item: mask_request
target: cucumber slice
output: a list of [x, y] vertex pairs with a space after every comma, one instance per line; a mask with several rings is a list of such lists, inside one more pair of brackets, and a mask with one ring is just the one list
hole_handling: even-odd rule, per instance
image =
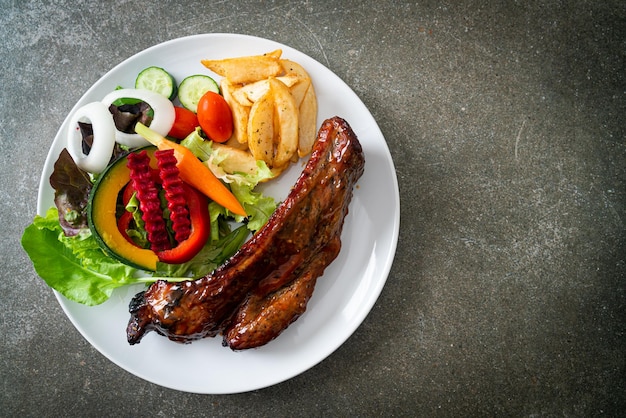
[[135, 89], [144, 89], [152, 91], [162, 95], [172, 101], [176, 97], [177, 91], [177, 86], [175, 80], [167, 71], [162, 68], [154, 66], [151, 66], [141, 71], [138, 75], [135, 82]]
[[207, 91], [212, 91], [219, 94], [220, 93], [218, 84], [214, 79], [206, 75], [193, 75], [185, 78], [180, 84], [178, 88], [178, 96], [179, 100], [184, 107], [196, 113], [197, 113], [197, 106], [200, 99]]

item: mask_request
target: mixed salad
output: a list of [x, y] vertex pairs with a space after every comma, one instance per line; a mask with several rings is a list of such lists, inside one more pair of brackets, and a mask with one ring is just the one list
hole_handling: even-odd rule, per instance
[[131, 284], [150, 283], [162, 278], [173, 282], [204, 276], [222, 264], [236, 252], [249, 236], [264, 225], [277, 206], [276, 200], [255, 190], [257, 185], [274, 177], [274, 173], [265, 163], [238, 149], [224, 144], [232, 135], [233, 123], [229, 106], [220, 94], [219, 85], [208, 75], [191, 75], [178, 84], [163, 68], [149, 67], [137, 76], [134, 88], [118, 88], [99, 101], [80, 107], [71, 118], [66, 146], [55, 162], [50, 184], [54, 190], [54, 205], [42, 216], [37, 215], [24, 232], [21, 242], [40, 277], [51, 287], [69, 299], [85, 305], [97, 305], [107, 300], [115, 288]]

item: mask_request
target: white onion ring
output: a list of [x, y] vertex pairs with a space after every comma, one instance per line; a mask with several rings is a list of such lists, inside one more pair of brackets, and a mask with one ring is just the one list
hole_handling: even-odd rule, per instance
[[[110, 160], [115, 143], [115, 134], [116, 128], [107, 106], [100, 102], [92, 102], [76, 110], [70, 121], [67, 138], [67, 149], [77, 166], [85, 171], [93, 173], [100, 173], [106, 168]], [[83, 152], [82, 145], [83, 140], [78, 123], [79, 122], [91, 123], [93, 131], [93, 143], [89, 152], [86, 156]]]
[[[172, 102], [167, 98], [157, 93], [143, 89], [119, 89], [110, 93], [103, 98], [102, 102], [107, 108], [115, 101], [122, 98], [131, 98], [140, 100], [148, 104], [154, 110], [154, 116], [149, 127], [161, 135], [166, 136], [172, 128], [175, 118], [175, 111]], [[150, 145], [150, 143], [138, 134], [128, 134], [115, 129], [115, 138], [118, 143], [132, 148]]]

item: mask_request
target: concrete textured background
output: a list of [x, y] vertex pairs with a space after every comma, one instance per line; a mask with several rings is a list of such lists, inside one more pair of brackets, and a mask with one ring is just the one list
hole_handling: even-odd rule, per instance
[[[626, 407], [625, 367], [626, 197], [626, 3], [622, 1], [417, 1], [247, 1], [243, 2], [19, 1], [1, 0], [0, 178], [2, 240], [0, 292], [1, 333], [0, 352], [0, 415], [14, 416], [619, 416]], [[187, 394], [155, 386], [120, 369], [91, 347], [73, 327], [19, 245], [20, 236], [35, 214], [39, 175], [49, 146], [62, 121], [80, 96], [111, 67], [149, 46], [178, 37], [211, 31], [256, 35], [287, 44], [320, 61], [347, 82], [371, 110], [389, 144], [399, 179], [402, 221], [396, 258], [385, 288], [370, 315], [350, 339], [322, 363], [284, 383], [250, 393], [225, 396]]]

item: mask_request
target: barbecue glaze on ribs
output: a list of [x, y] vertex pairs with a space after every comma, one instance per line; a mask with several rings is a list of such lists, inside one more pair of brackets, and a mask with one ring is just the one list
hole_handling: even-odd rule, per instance
[[325, 121], [321, 127], [309, 161], [287, 197], [279, 206], [266, 225], [253, 236], [230, 260], [210, 274], [199, 279], [176, 283], [159, 280], [134, 297], [129, 308], [131, 315], [127, 329], [127, 337], [130, 344], [138, 344], [145, 333], [153, 330], [176, 342], [186, 342], [223, 333], [223, 343], [236, 350], [258, 347], [274, 339], [306, 310], [307, 303], [313, 292], [316, 280], [337, 256], [341, 246], [340, 236], [354, 186], [364, 171], [364, 158], [361, 145], [347, 122], [337, 116]]

